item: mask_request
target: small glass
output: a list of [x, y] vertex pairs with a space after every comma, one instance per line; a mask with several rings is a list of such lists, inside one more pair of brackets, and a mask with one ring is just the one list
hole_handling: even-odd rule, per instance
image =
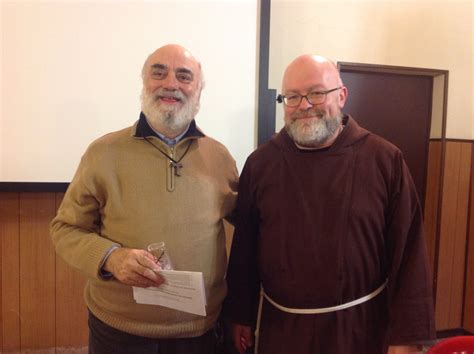
[[157, 242], [149, 245], [148, 244], [147, 250], [156, 257], [157, 261], [157, 262], [160, 266], [162, 270], [173, 270], [173, 266], [164, 242]]

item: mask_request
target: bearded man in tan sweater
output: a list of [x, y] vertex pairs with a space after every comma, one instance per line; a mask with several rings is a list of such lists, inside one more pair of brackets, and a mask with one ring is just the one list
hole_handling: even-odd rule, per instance
[[[227, 290], [224, 278], [227, 264], [223, 221], [234, 209], [238, 177], [235, 161], [223, 145], [205, 135], [196, 125], [194, 118], [198, 111], [203, 79], [200, 64], [189, 51], [178, 45], [167, 45], [158, 49], [147, 58], [143, 68], [142, 108], [139, 119], [133, 126], [105, 135], [92, 143], [83, 156], [58, 212], [51, 225], [51, 235], [58, 254], [70, 264], [88, 277], [85, 292], [85, 300], [89, 310], [89, 353], [111, 353], [210, 354], [215, 352], [217, 342], [214, 328]], [[157, 272], [160, 268], [153, 255], [145, 250], [147, 245], [157, 241], [165, 241], [175, 269], [202, 272], [207, 296], [206, 316], [195, 315], [156, 305], [137, 304], [134, 300], [132, 287], [159, 287], [164, 281]]]

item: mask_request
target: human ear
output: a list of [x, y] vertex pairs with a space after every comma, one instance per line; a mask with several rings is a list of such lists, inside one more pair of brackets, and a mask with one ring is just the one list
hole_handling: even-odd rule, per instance
[[348, 91], [347, 87], [343, 86], [342, 86], [338, 93], [338, 104], [340, 109], [342, 109], [344, 106], [348, 96]]

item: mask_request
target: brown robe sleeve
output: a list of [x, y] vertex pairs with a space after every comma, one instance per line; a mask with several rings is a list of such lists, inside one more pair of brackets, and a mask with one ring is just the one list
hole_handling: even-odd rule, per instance
[[387, 340], [390, 345], [407, 344], [422, 340], [429, 340], [435, 337], [431, 276], [428, 267], [426, 246], [423, 234], [423, 225], [422, 212], [411, 176], [400, 152], [399, 152], [394, 160], [392, 186], [392, 195], [387, 223], [386, 235], [389, 263], [388, 277], [389, 281], [388, 288], [389, 322]]
[[226, 277], [228, 286], [228, 293], [224, 303], [223, 310], [224, 316], [234, 323], [251, 326], [255, 325], [257, 309], [258, 309], [258, 297], [260, 286], [257, 263], [257, 253], [259, 228], [258, 223], [259, 217], [254, 200], [255, 190], [252, 191], [250, 165], [249, 160], [247, 160], [242, 172], [239, 182], [237, 205], [236, 226], [234, 234], [230, 256], [228, 269]]

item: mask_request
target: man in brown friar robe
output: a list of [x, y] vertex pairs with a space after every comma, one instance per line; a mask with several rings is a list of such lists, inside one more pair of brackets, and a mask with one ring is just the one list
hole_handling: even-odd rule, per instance
[[[431, 282], [423, 233], [422, 212], [412, 179], [399, 149], [390, 143], [359, 126], [353, 118], [341, 113], [348, 93], [333, 62], [318, 56], [303, 55], [297, 58], [289, 65], [284, 75], [282, 93], [277, 99], [284, 104], [285, 126], [279, 133], [249, 156], [241, 175], [237, 205], [238, 216], [227, 276], [229, 292], [224, 307], [224, 314], [232, 323], [233, 342], [240, 354], [255, 344], [260, 354], [401, 354], [417, 352], [419, 343], [435, 338]], [[260, 320], [256, 320], [260, 286], [264, 292]], [[252, 337], [256, 322], [260, 322], [256, 340]]]

